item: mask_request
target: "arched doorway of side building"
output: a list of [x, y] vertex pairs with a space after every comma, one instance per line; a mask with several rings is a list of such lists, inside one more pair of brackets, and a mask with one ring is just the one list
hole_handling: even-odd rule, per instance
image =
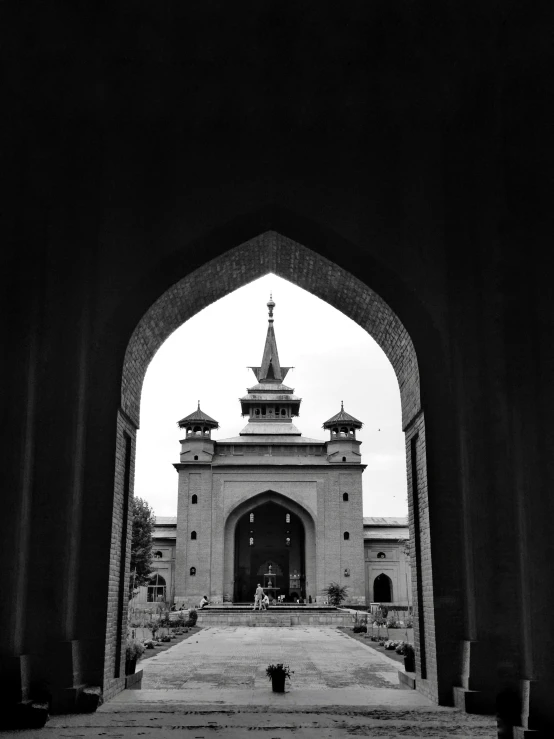
[[383, 603], [389, 603], [393, 601], [393, 588], [391, 579], [386, 574], [382, 573], [376, 577], [373, 584], [373, 598], [374, 602]]

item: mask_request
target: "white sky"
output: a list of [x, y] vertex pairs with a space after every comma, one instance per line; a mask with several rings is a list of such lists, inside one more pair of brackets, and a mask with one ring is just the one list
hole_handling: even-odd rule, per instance
[[135, 486], [135, 495], [147, 499], [157, 515], [168, 516], [177, 514], [177, 473], [172, 464], [179, 461], [181, 431], [176, 422], [195, 410], [200, 399], [202, 410], [217, 420], [221, 427], [211, 435], [217, 440], [238, 435], [248, 420], [241, 417], [239, 399], [256, 380], [248, 365], [260, 365], [266, 336], [268, 313], [266, 305], [271, 291], [275, 302], [274, 325], [281, 365], [296, 367], [287, 374], [286, 382], [302, 400], [299, 417], [293, 421], [305, 437], [327, 440], [328, 432], [322, 429], [322, 423], [338, 412], [343, 399], [346, 411], [362, 421], [364, 426], [357, 436], [361, 442], [362, 463], [369, 465], [363, 474], [363, 507], [365, 516], [407, 516], [407, 483], [399, 388], [392, 366], [375, 341], [359, 326], [327, 303], [281, 278], [271, 274], [252, 282], [206, 308], [175, 331], [157, 352], [146, 373], [141, 400], [141, 427], [138, 433]]

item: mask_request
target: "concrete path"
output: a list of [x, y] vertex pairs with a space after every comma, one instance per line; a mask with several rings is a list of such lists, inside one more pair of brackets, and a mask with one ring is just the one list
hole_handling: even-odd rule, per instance
[[[95, 738], [131, 739], [138, 736], [147, 739], [173, 739], [177, 736], [187, 739], [250, 739], [258, 733], [268, 739], [345, 739], [355, 736], [411, 739], [417, 737], [448, 737], [452, 739], [495, 738], [497, 725], [493, 718], [468, 715], [454, 709], [437, 707], [415, 691], [401, 689], [397, 679], [398, 664], [333, 628], [296, 627], [280, 628], [214, 627], [202, 631], [168, 650], [140, 663], [144, 671], [143, 690], [126, 690], [93, 714], [52, 717], [43, 730], [13, 733], [20, 739]], [[285, 694], [273, 694], [264, 669], [271, 661], [289, 664], [294, 673]]]
[[144, 673], [141, 691], [128, 691], [116, 697], [115, 701], [190, 700], [196, 703], [217, 701], [237, 705], [271, 703], [275, 698], [265, 671], [268, 664], [281, 662], [288, 665], [294, 673], [286, 685], [287, 701], [299, 705], [323, 705], [331, 699], [339, 705], [367, 705], [368, 701], [382, 705], [430, 705], [429, 701], [414, 691], [401, 691], [398, 679], [398, 665], [332, 627], [291, 627], [285, 628], [214, 627], [204, 629], [195, 636], [152, 658], [140, 663]]

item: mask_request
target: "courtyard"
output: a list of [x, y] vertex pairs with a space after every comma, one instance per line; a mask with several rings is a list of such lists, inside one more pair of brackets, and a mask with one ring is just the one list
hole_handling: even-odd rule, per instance
[[[401, 690], [398, 679], [398, 665], [368, 647], [358, 644], [341, 632], [331, 627], [252, 628], [253, 627], [214, 627], [203, 629], [192, 639], [187, 639], [174, 647], [139, 664], [144, 672], [142, 691], [127, 691], [113, 700], [120, 702], [161, 698], [160, 692], [174, 691], [180, 695], [166, 696], [199, 702], [216, 700], [225, 702], [257, 705], [281, 701], [304, 704], [336, 703], [366, 705], [368, 701], [383, 704], [428, 705], [428, 701], [417, 692]], [[288, 664], [294, 673], [287, 683], [286, 696], [274, 695], [264, 669], [271, 663]]]
[[[120, 739], [142, 736], [148, 739], [165, 739], [179, 735], [188, 739], [207, 739], [218, 735], [227, 739], [242, 739], [257, 731], [272, 739], [345, 739], [352, 736], [397, 737], [447, 737], [455, 739], [496, 736], [496, 720], [492, 717], [473, 716], [454, 709], [436, 706], [416, 691], [401, 689], [398, 682], [398, 664], [332, 627], [257, 628], [253, 627], [213, 627], [204, 629], [165, 651], [138, 663], [144, 672], [142, 690], [125, 690], [94, 713], [51, 717], [43, 730], [18, 731], [14, 736], [27, 739], [47, 739], [56, 737], [116, 737]], [[287, 663], [294, 672], [284, 694], [273, 694], [264, 670], [271, 661]]]

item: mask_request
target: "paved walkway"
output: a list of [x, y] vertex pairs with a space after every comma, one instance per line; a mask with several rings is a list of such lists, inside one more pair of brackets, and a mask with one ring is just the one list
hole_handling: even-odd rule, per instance
[[[427, 700], [414, 691], [401, 691], [398, 679], [398, 665], [368, 647], [359, 644], [341, 632], [331, 627], [291, 627], [285, 628], [213, 627], [202, 630], [194, 638], [186, 640], [173, 648], [141, 663], [144, 674], [141, 691], [129, 691], [117, 697], [116, 701], [152, 700], [151, 691], [178, 691], [180, 700], [187, 697], [197, 702], [219, 700], [224, 700], [229, 690], [234, 698], [226, 702], [251, 703], [255, 705], [272, 698], [271, 685], [265, 673], [268, 664], [281, 662], [288, 665], [294, 673], [286, 688], [296, 702], [308, 691], [319, 702], [316, 694], [327, 693], [320, 699], [327, 703], [330, 691], [339, 698], [351, 700], [349, 705], [357, 704], [366, 705], [370, 693], [382, 694], [385, 703], [396, 702], [403, 705], [430, 705]], [[168, 699], [176, 699], [177, 695], [167, 695]]]
[[[218, 739], [251, 739], [258, 733], [268, 739], [345, 739], [352, 736], [412, 739], [416, 737], [447, 737], [451, 739], [495, 738], [496, 724], [493, 718], [468, 715], [454, 709], [437, 707], [415, 691], [401, 689], [397, 679], [398, 664], [333, 628], [296, 627], [284, 628], [213, 627], [202, 631], [168, 650], [140, 663], [144, 671], [143, 690], [126, 690], [93, 714], [52, 717], [42, 731], [23, 731], [13, 735], [19, 739], [47, 739], [116, 737], [122, 739], [141, 736], [147, 739]], [[273, 694], [264, 669], [271, 662], [289, 664], [294, 673], [285, 694]]]

